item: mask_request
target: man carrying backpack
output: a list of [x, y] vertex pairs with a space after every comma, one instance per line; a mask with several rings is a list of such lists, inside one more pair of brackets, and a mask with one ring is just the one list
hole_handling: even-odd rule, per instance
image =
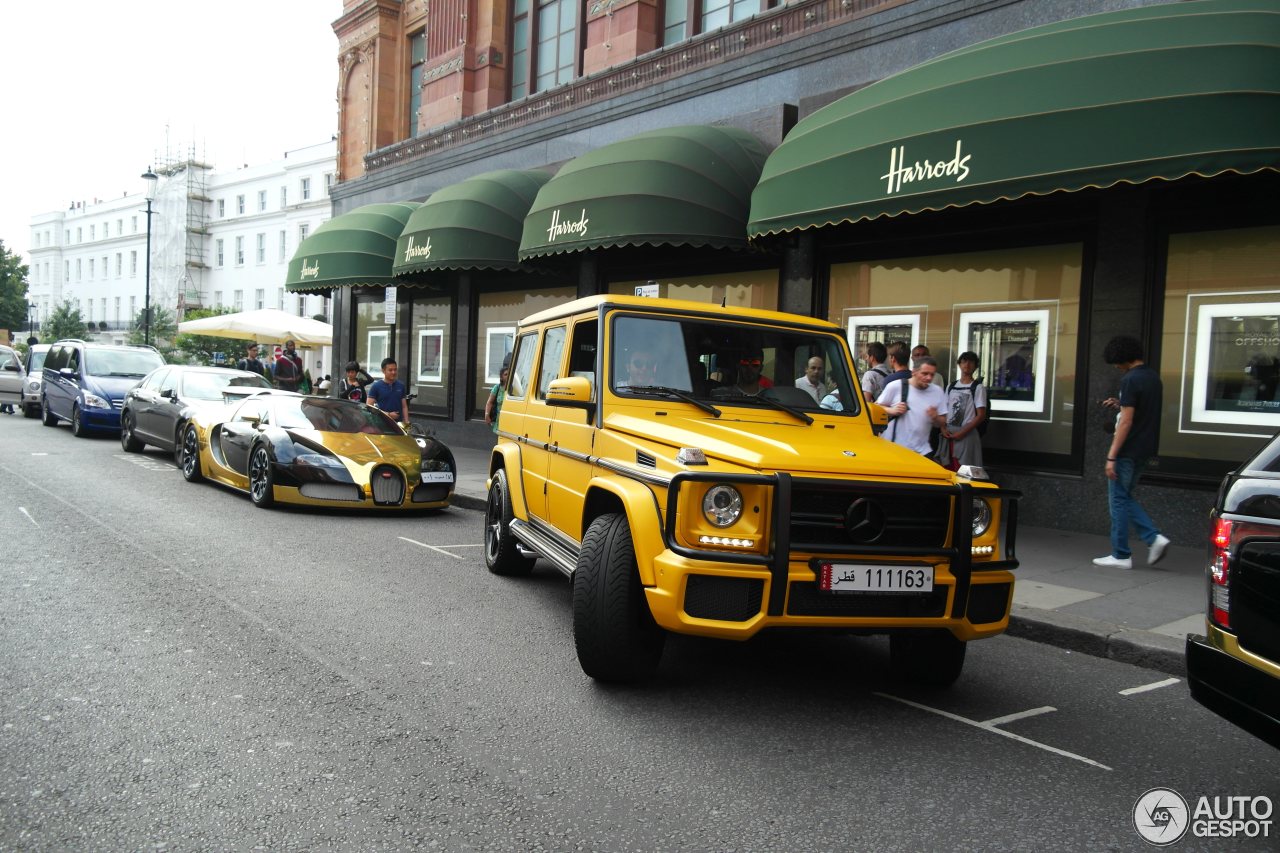
[[889, 382], [876, 402], [883, 407], [891, 420], [887, 430], [881, 437], [926, 456], [931, 456], [933, 451], [929, 443], [930, 430], [935, 427], [942, 428], [946, 423], [941, 410], [945, 407], [946, 397], [943, 389], [932, 384], [938, 366], [932, 357], [924, 357], [914, 362], [914, 369], [907, 378]]
[[865, 356], [870, 366], [862, 375], [861, 384], [865, 399], [872, 401], [877, 400], [883, 390], [888, 375], [890, 371], [885, 362], [887, 358], [887, 351], [885, 345], [877, 340], [867, 344]]
[[942, 431], [943, 442], [939, 450], [939, 462], [948, 467], [952, 459], [959, 465], [972, 465], [981, 466], [983, 462], [981, 436], [984, 432], [989, 408], [987, 393], [983, 384], [974, 378], [979, 359], [975, 352], [967, 351], [960, 354], [957, 361], [961, 376], [947, 387], [946, 424]]

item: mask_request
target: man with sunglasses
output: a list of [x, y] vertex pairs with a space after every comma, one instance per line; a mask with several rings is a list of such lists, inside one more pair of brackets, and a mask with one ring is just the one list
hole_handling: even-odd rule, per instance
[[746, 351], [739, 360], [737, 367], [737, 378], [734, 388], [735, 393], [747, 396], [756, 396], [773, 385], [772, 381], [762, 374], [763, 358], [762, 351]]
[[624, 388], [632, 386], [649, 386], [656, 385], [658, 362], [651, 352], [641, 349], [632, 352], [626, 363], [627, 367], [627, 377], [617, 383], [617, 388]]

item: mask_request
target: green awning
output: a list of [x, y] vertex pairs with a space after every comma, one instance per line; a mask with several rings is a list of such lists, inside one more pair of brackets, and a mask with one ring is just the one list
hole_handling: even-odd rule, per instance
[[1274, 0], [1206, 0], [1174, 3], [1084, 17], [1015, 33], [953, 52], [855, 92], [801, 120], [769, 158], [752, 199], [749, 232], [752, 237], [882, 217], [1118, 184], [1280, 168], [1280, 8]]
[[333, 218], [320, 226], [301, 243], [288, 267], [285, 288], [292, 292], [325, 292], [337, 287], [366, 285], [381, 286], [395, 283], [392, 266], [397, 240], [412, 212], [420, 206], [417, 202], [369, 204]]
[[522, 259], [606, 247], [634, 245], [675, 245], [745, 248], [750, 197], [768, 153], [764, 143], [745, 131], [730, 127], [684, 126], [651, 131], [604, 146], [567, 162], [541, 189], [525, 220], [518, 258]]
[[552, 177], [545, 171], [500, 170], [477, 175], [437, 191], [411, 215], [397, 243], [393, 273], [397, 275], [422, 271], [460, 269], [514, 270], [520, 266], [517, 257], [524, 220], [539, 190]]

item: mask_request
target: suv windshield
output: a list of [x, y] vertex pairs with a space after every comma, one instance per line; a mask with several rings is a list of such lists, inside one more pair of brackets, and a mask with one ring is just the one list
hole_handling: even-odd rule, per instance
[[772, 409], [857, 414], [857, 396], [853, 388], [854, 374], [840, 336], [831, 333], [706, 320], [661, 318], [621, 314], [613, 318], [611, 388], [623, 396], [664, 396], [663, 391], [680, 391], [696, 400], [721, 405], [759, 406]]
[[84, 354], [84, 372], [89, 375], [102, 376], [143, 377], [159, 366], [163, 366], [164, 362], [159, 353], [148, 350], [114, 349], [102, 349], [87, 347]]
[[39, 372], [42, 368], [47, 354], [47, 350], [34, 350], [29, 353], [30, 363], [29, 372], [33, 374]]

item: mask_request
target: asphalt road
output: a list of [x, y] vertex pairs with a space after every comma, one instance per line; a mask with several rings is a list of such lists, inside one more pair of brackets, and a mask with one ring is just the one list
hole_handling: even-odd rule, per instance
[[[674, 637], [656, 681], [640, 687], [602, 688], [583, 676], [573, 655], [568, 583], [548, 567], [517, 581], [487, 574], [480, 553], [482, 516], [466, 509], [410, 517], [256, 510], [246, 497], [212, 485], [187, 485], [164, 454], [124, 454], [115, 439], [82, 439], [19, 417], [0, 416], [0, 489], [3, 493], [0, 620], [0, 850], [444, 849], [449, 850], [1125, 850], [1145, 847], [1132, 825], [1135, 801], [1153, 787], [1170, 787], [1185, 796], [1280, 796], [1280, 757], [1190, 701], [1185, 684], [1160, 673], [1006, 637], [974, 644], [961, 682], [948, 691], [924, 691], [891, 680], [886, 641], [844, 635], [776, 634], [743, 644]], [[1176, 849], [1276, 849], [1275, 838], [1226, 840], [1186, 837]]]

